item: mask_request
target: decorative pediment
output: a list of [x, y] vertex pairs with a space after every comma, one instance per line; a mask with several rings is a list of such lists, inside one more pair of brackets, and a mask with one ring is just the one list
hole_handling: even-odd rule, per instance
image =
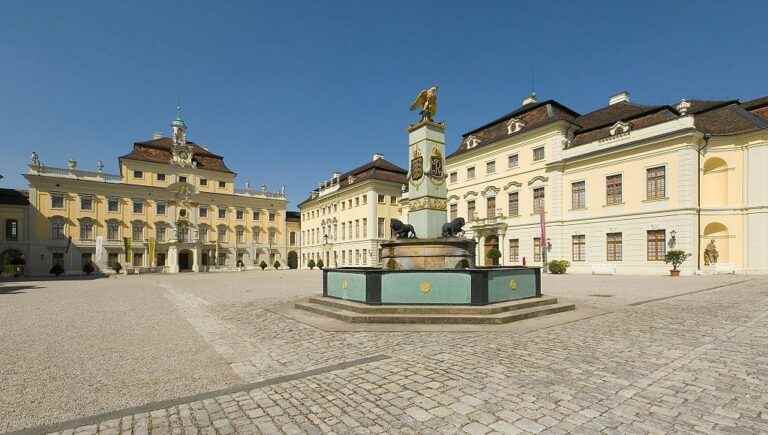
[[506, 191], [506, 190], [510, 190], [512, 188], [518, 188], [522, 187], [522, 184], [516, 181], [511, 181], [505, 185], [503, 189]]
[[631, 128], [631, 124], [621, 121], [619, 121], [613, 125], [609, 131], [611, 136], [615, 136], [619, 135], [628, 134]]
[[526, 124], [522, 119], [513, 117], [506, 122], [507, 130], [507, 134], [512, 134], [517, 132], [524, 128]]
[[496, 195], [500, 190], [500, 189], [494, 186], [488, 186], [480, 193], [485, 197], [495, 197]]
[[548, 181], [548, 178], [544, 176], [535, 176], [528, 181], [528, 186], [530, 186], [537, 182], [541, 182], [544, 183]]
[[463, 195], [463, 198], [465, 198], [465, 199], [472, 196], [477, 196], [477, 192], [471, 191], [468, 192]]
[[447, 198], [450, 201], [456, 201], [460, 199], [461, 198], [457, 195], [452, 195]]
[[480, 144], [480, 139], [473, 135], [471, 135], [466, 138], [465, 139], [464, 141], [466, 145], [467, 149], [471, 149], [475, 147]]

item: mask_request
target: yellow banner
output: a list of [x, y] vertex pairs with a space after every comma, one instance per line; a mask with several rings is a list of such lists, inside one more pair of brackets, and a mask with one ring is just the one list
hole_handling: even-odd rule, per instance
[[125, 237], [124, 236], [124, 241], [125, 259], [126, 265], [131, 265], [132, 263], [132, 247], [131, 249], [132, 242], [131, 238]]

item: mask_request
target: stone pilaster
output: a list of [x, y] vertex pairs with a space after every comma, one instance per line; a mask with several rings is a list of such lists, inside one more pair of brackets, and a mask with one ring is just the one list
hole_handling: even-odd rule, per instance
[[436, 238], [441, 236], [442, 225], [446, 222], [447, 196], [447, 191], [445, 171], [445, 148], [444, 123], [422, 122], [409, 127], [409, 200], [408, 223], [414, 226], [417, 237], [422, 238]]

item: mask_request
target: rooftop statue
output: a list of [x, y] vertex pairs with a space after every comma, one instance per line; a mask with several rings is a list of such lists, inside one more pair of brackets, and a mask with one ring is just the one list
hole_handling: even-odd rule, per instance
[[419, 109], [421, 117], [420, 122], [428, 121], [430, 122], [434, 122], [434, 117], [437, 111], [437, 95], [438, 87], [434, 86], [427, 89], [422, 90], [410, 106], [411, 111]]

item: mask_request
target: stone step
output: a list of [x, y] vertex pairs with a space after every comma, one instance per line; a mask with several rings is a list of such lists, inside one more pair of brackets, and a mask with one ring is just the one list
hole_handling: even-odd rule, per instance
[[574, 304], [558, 303], [519, 309], [490, 314], [437, 314], [385, 313], [381, 314], [373, 313], [360, 313], [351, 311], [335, 306], [306, 301], [294, 304], [295, 308], [352, 323], [384, 323], [437, 324], [501, 324], [528, 319], [541, 316], [575, 310]]
[[363, 314], [373, 313], [378, 314], [450, 314], [454, 315], [479, 314], [486, 315], [540, 306], [558, 304], [557, 298], [549, 296], [543, 296], [538, 298], [531, 298], [505, 302], [482, 306], [436, 305], [370, 305], [357, 302], [327, 297], [310, 297], [308, 301], [312, 303], [328, 306]]

